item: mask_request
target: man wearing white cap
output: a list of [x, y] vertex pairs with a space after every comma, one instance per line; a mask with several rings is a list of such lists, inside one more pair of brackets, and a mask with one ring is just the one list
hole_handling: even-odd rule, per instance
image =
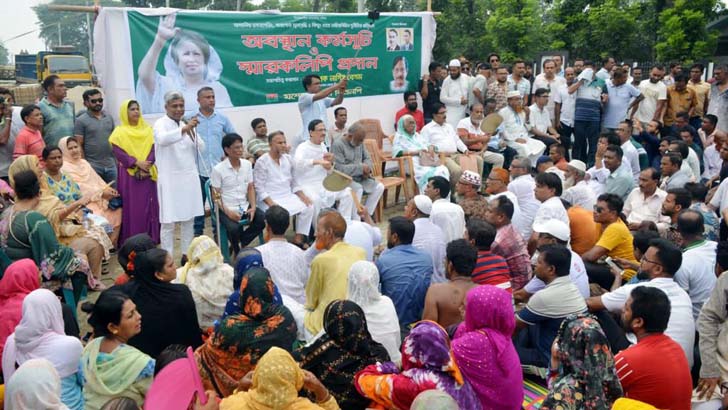
[[569, 162], [565, 173], [566, 179], [565, 186], [569, 186], [562, 194], [561, 198], [572, 204], [591, 211], [596, 202], [596, 194], [588, 185], [584, 179], [586, 174], [586, 164], [582, 161], [574, 159]]
[[458, 203], [462, 208], [466, 218], [474, 217], [485, 221], [485, 214], [487, 210], [487, 200], [478, 193], [481, 186], [481, 177], [477, 173], [465, 170], [461, 176], [456, 186], [456, 191], [458, 195]]
[[445, 267], [446, 245], [444, 234], [441, 228], [432, 222], [429, 217], [432, 210], [432, 201], [427, 195], [417, 195], [405, 205], [404, 216], [413, 221], [415, 228], [415, 232], [412, 244], [415, 248], [421, 249], [430, 255], [433, 263], [433, 274], [431, 280], [432, 283], [441, 283], [447, 281]]
[[[534, 223], [533, 229], [535, 233], [538, 233], [537, 249], [545, 245], [556, 244], [568, 246], [570, 239], [570, 227], [557, 219], [551, 219], [544, 221]], [[589, 284], [585, 266], [580, 256], [571, 250], [571, 264], [569, 276], [572, 282], [577, 287], [584, 298], [588, 298], [590, 294]], [[535, 276], [527, 284], [524, 288], [513, 293], [514, 299], [518, 302], [525, 302], [534, 294], [547, 286], [542, 280]], [[537, 254], [534, 254], [533, 261], [537, 258]]]
[[468, 97], [470, 93], [471, 79], [468, 75], [461, 73], [461, 65], [459, 60], [454, 59], [450, 61], [448, 69], [450, 74], [444, 81], [441, 88], [440, 99], [446, 106], [448, 110], [447, 122], [453, 127], [456, 127], [459, 121], [464, 118], [467, 110]]
[[508, 146], [516, 150], [519, 156], [528, 157], [534, 164], [538, 157], [544, 152], [546, 147], [544, 143], [530, 137], [527, 127], [526, 114], [522, 106], [522, 97], [518, 91], [509, 91], [507, 95], [508, 105], [497, 112], [503, 119], [501, 126], [501, 135]]

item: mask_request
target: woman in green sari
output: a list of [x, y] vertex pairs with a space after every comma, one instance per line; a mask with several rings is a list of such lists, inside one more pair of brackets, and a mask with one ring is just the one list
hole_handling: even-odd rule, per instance
[[90, 273], [89, 265], [83, 259], [78, 257], [72, 249], [59, 243], [52, 227], [44, 216], [33, 210], [40, 198], [40, 185], [37, 175], [31, 171], [23, 171], [15, 174], [16, 196], [16, 201], [14, 205], [6, 210], [0, 223], [0, 238], [5, 254], [13, 261], [28, 258], [34, 260], [40, 271], [44, 283], [43, 287], [48, 288], [53, 291], [63, 288], [73, 291], [73, 301], [66, 300], [67, 303], [74, 305], [79, 300], [87, 282], [87, 277]]
[[84, 394], [87, 410], [100, 410], [105, 403], [113, 398], [121, 396], [134, 400], [141, 407], [154, 376], [155, 360], [133, 347], [127, 344], [128, 340], [141, 332], [141, 317], [131, 299], [121, 291], [112, 288], [101, 293], [97, 301], [90, 310], [89, 324], [93, 327], [94, 339], [87, 344], [81, 358], [81, 365], [85, 379]]

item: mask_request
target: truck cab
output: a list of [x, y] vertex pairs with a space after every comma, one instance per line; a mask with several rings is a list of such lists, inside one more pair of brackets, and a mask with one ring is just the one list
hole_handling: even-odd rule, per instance
[[51, 75], [56, 75], [63, 79], [67, 88], [71, 88], [81, 85], [90, 85], [92, 81], [92, 74], [89, 66], [88, 59], [79, 52], [39, 52], [36, 61], [36, 67], [38, 75], [38, 81], [42, 82], [46, 78]]

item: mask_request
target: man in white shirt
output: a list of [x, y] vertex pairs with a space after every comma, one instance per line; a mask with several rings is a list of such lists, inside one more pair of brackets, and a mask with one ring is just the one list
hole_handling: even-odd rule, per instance
[[661, 80], [663, 71], [662, 66], [657, 65], [652, 67], [649, 79], [644, 80], [640, 83], [639, 90], [644, 97], [632, 110], [632, 116], [642, 123], [643, 128], [647, 128], [647, 124], [651, 121], [661, 121], [663, 112], [665, 108], [667, 100], [667, 88]]
[[265, 212], [265, 222], [266, 236], [270, 239], [264, 244], [255, 248], [261, 253], [263, 264], [269, 272], [281, 295], [289, 297], [301, 304], [305, 304], [305, 288], [308, 277], [308, 268], [304, 256], [304, 252], [298, 247], [288, 242], [285, 235], [290, 223], [290, 216], [287, 210], [280, 206], [274, 205]]
[[[569, 227], [569, 219], [560, 197], [562, 193], [562, 184], [561, 180], [555, 173], [545, 172], [536, 175], [535, 180], [535, 187], [534, 194], [536, 199], [541, 202], [533, 221], [534, 225], [541, 223], [542, 224], [551, 219], [555, 219], [560, 221]], [[535, 231], [529, 241], [529, 254], [535, 251], [538, 235]]]
[[293, 176], [294, 170], [294, 160], [287, 152], [287, 147], [285, 136], [282, 132], [274, 132], [269, 135], [270, 151], [259, 158], [254, 169], [254, 184], [257, 196], [258, 207], [265, 210], [274, 205], [282, 206], [292, 215], [299, 215], [296, 219], [294, 245], [303, 246], [305, 238], [309, 234], [314, 214], [314, 207], [312, 201], [306, 195], [301, 187], [297, 185]]
[[[467, 147], [460, 138], [452, 125], [445, 120], [449, 117], [449, 111], [444, 104], [437, 103], [433, 105], [433, 120], [424, 127], [421, 132], [421, 136], [427, 141], [428, 145], [433, 145], [440, 154], [446, 155], [444, 164], [447, 168], [450, 174], [450, 182], [452, 188], [458, 182], [462, 173], [461, 167], [459, 163], [460, 154], [471, 155]], [[471, 154], [475, 156], [478, 170], [482, 173], [483, 161], [481, 157]]]
[[[507, 189], [510, 182], [510, 176], [507, 170], [495, 168], [491, 170], [486, 180], [486, 193], [490, 195], [487, 198], [489, 202], [501, 196], [505, 196], [512, 202], [514, 210], [511, 220], [513, 225], [520, 234], [530, 232], [532, 222], [532, 218], [528, 218], [528, 223], [524, 218], [519, 207], [517, 195]], [[528, 238], [524, 238], [526, 241]]]
[[516, 195], [523, 223], [523, 227], [519, 231], [526, 242], [531, 237], [533, 220], [541, 204], [535, 197], [534, 193], [535, 189], [535, 180], [530, 174], [532, 165], [530, 159], [516, 157], [512, 162], [509, 171], [510, 171], [511, 181], [508, 185], [508, 190]]
[[[551, 59], [546, 59], [543, 63], [543, 71], [541, 74], [537, 75], [534, 81], [532, 89], [537, 90], [541, 88], [547, 89], [550, 93], [555, 91], [562, 87], [566, 87], [566, 80], [562, 77], [556, 75], [556, 63]], [[549, 96], [546, 108], [549, 113], [551, 119], [555, 118], [554, 111], [555, 103], [553, 97]], [[535, 100], [535, 90], [533, 97]]]
[[465, 215], [461, 206], [451, 202], [447, 199], [450, 192], [450, 186], [448, 181], [444, 178], [440, 176], [430, 177], [424, 193], [433, 201], [430, 217], [431, 221], [442, 229], [444, 236], [444, 240], [446, 244], [454, 240], [463, 238], [465, 231]]
[[244, 154], [243, 139], [237, 134], [226, 134], [222, 140], [222, 145], [226, 158], [212, 169], [210, 176], [210, 183], [219, 211], [219, 219], [221, 224], [226, 231], [234, 255], [256, 238], [265, 227], [264, 212], [256, 208], [256, 201], [252, 167], [250, 162], [242, 158]]
[[448, 67], [450, 74], [443, 82], [440, 93], [440, 101], [445, 104], [448, 110], [447, 122], [453, 127], [457, 126], [458, 122], [465, 117], [468, 101], [468, 97], [470, 93], [471, 79], [468, 75], [461, 73], [461, 64], [459, 60], [453, 58], [450, 62]]
[[534, 93], [534, 103], [529, 107], [528, 122], [528, 126], [531, 137], [540, 141], [546, 145], [546, 152], [551, 145], [559, 142], [560, 136], [552, 124], [552, 114], [546, 108], [546, 104], [550, 98], [550, 93], [548, 89], [544, 88], [538, 88]]
[[483, 104], [486, 97], [486, 93], [488, 85], [488, 78], [485, 76], [490, 74], [490, 65], [486, 63], [479, 63], [477, 69], [477, 74], [472, 81], [472, 85], [468, 103], [470, 107], [477, 103]]
[[637, 150], [631, 141], [632, 129], [631, 124], [625, 121], [621, 121], [616, 129], [616, 133], [620, 140], [620, 147], [622, 148], [623, 156], [622, 161], [628, 164], [632, 175], [635, 181], [637, 181], [640, 175], [639, 154]]
[[612, 68], [616, 65], [616, 61], [612, 57], [606, 56], [602, 61], [602, 67], [597, 71], [596, 76], [602, 80], [606, 82], [606, 81], [610, 80]]
[[[321, 87], [321, 79], [318, 75], [312, 74], [304, 77], [302, 81], [305, 92], [299, 97], [298, 106], [302, 121], [301, 131], [298, 136], [293, 139], [290, 144], [294, 150], [302, 142], [306, 140], [306, 131], [310, 122], [315, 119], [321, 119], [328, 129], [328, 122], [326, 112], [328, 108], [342, 103], [345, 93], [347, 82], [346, 78], [341, 81], [322, 90]], [[328, 97], [335, 92], [337, 92], [336, 98]]]
[[[665, 239], [654, 239], [641, 260], [640, 269], [641, 274], [647, 275], [649, 281], [636, 284], [629, 284], [619, 287], [615, 290], [602, 295], [588, 298], [587, 303], [589, 310], [594, 312], [606, 309], [612, 313], [621, 313], [623, 308], [633, 289], [638, 286], [650, 286], [658, 288], [664, 292], [670, 301], [671, 312], [667, 328], [664, 333], [670, 337], [682, 347], [686, 355], [689, 365], [692, 366], [694, 353], [695, 323], [692, 312], [692, 305], [690, 297], [678, 284], [673, 278], [682, 263], [683, 257], [680, 248]], [[635, 342], [633, 335], [627, 335], [631, 342]], [[621, 280], [621, 275], [615, 275], [615, 280]]]
[[692, 209], [688, 209], [679, 213], [677, 221], [677, 230], [682, 239], [683, 254], [681, 267], [675, 274], [674, 279], [688, 294], [692, 302], [693, 319], [697, 320], [703, 305], [709, 297], [716, 283], [715, 267], [717, 242], [705, 240], [704, 235], [704, 221], [701, 213]]
[[653, 168], [648, 168], [641, 172], [638, 181], [638, 188], [633, 189], [625, 201], [623, 209], [623, 213], [627, 218], [628, 227], [632, 230], [638, 230], [643, 221], [650, 221], [660, 225], [666, 226], [670, 224], [670, 217], [661, 214], [662, 205], [668, 193], [658, 188], [660, 172]]
[[529, 136], [527, 124], [526, 114], [522, 106], [522, 99], [521, 94], [517, 91], [509, 91], [507, 95], [508, 105], [497, 112], [503, 119], [500, 128], [501, 136], [508, 146], [516, 150], [518, 156], [530, 158], [531, 162], [535, 162], [538, 158], [544, 152], [546, 147], [544, 143]]
[[[457, 132], [462, 141], [470, 148], [474, 142], [479, 149], [472, 148], [472, 152], [480, 154], [484, 162], [489, 164], [494, 168], [502, 168], [504, 163], [504, 155], [486, 150], [490, 141], [490, 136], [483, 132], [480, 127], [481, 123], [484, 118], [484, 106], [480, 103], [476, 103], [471, 106], [471, 111], [470, 116], [461, 120], [457, 126]], [[482, 169], [479, 170], [482, 174]]]
[[339, 200], [339, 211], [344, 219], [348, 220], [356, 217], [351, 187], [338, 192], [327, 191], [323, 186], [324, 180], [333, 167], [334, 155], [328, 152], [323, 142], [326, 135], [325, 124], [319, 119], [311, 121], [308, 127], [310, 136], [308, 140], [300, 144], [295, 153], [294, 177], [296, 185], [300, 186], [307, 197], [314, 203], [314, 221], [322, 208], [333, 206], [335, 202]]
[[555, 104], [554, 113], [554, 125], [560, 135], [560, 142], [566, 150], [566, 159], [568, 160], [568, 153], [571, 147], [571, 138], [573, 133], [576, 93], [568, 93], [568, 87], [572, 85], [576, 78], [575, 72], [573, 67], [567, 67], [564, 71], [564, 78], [566, 81], [566, 87], [561, 87], [551, 92]]
[[568, 187], [563, 192], [561, 197], [572, 205], [576, 205], [584, 209], [591, 210], [596, 203], [596, 193], [588, 185], [584, 179], [586, 174], [586, 164], [579, 160], [571, 160], [568, 164], [565, 173], [566, 181], [564, 185]]
[[159, 203], [161, 227], [160, 231], [161, 247], [174, 255], [174, 232], [176, 223], [181, 226], [180, 245], [183, 260], [186, 260], [185, 254], [192, 240], [194, 228], [194, 217], [204, 215], [202, 203], [202, 191], [200, 186], [197, 165], [200, 154], [204, 149], [204, 141], [197, 137], [195, 130], [198, 123], [197, 117], [193, 117], [186, 123], [182, 120], [185, 105], [183, 95], [176, 91], [170, 91], [164, 95], [166, 115], [158, 119], [154, 125], [154, 142], [156, 165], [158, 169], [157, 192]]
[[433, 223], [429, 218], [432, 210], [432, 201], [427, 195], [417, 195], [406, 204], [404, 212], [404, 216], [413, 221], [415, 228], [415, 233], [412, 244], [416, 248], [423, 250], [431, 256], [433, 267], [432, 283], [441, 283], [447, 281], [445, 265], [446, 247], [447, 243], [444, 238], [444, 234], [441, 228]]
[[[713, 137], [713, 143], [708, 146], [703, 153], [704, 165], [705, 169], [701, 177], [705, 180], [710, 180], [719, 176], [723, 161], [720, 156], [720, 152], [725, 141], [723, 133], [715, 133]], [[703, 121], [704, 125], [707, 121]]]

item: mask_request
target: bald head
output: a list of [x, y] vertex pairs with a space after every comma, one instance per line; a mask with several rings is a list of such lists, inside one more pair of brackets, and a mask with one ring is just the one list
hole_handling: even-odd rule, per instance
[[321, 230], [327, 231], [331, 231], [334, 237], [338, 239], [343, 239], [345, 235], [347, 227], [346, 222], [342, 216], [337, 212], [330, 212], [319, 218], [318, 224]]

